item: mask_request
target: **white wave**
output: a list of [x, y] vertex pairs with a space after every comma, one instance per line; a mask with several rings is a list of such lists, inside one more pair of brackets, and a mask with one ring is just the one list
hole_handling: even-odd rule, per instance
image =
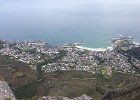
[[108, 49], [104, 48], [92, 48], [81, 46], [76, 46], [77, 48], [85, 50], [96, 51], [106, 51]]

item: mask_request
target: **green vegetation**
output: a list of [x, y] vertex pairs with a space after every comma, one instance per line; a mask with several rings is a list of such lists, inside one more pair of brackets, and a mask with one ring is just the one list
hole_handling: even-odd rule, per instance
[[17, 89], [16, 90], [15, 92], [16, 96], [18, 99], [25, 98], [25, 100], [28, 98], [32, 99], [31, 98], [38, 95], [43, 96], [45, 95], [50, 96], [66, 96], [71, 98], [83, 95], [84, 94], [86, 94], [93, 97], [93, 99], [98, 100], [100, 100], [102, 96], [108, 89], [112, 89], [120, 87], [125, 87], [129, 84], [132, 84], [132, 82], [137, 82], [137, 78], [139, 78], [139, 76], [135, 75], [122, 73], [118, 72], [115, 72], [109, 77], [108, 78], [104, 77], [106, 73], [106, 69], [105, 67], [101, 67], [99, 70], [103, 77], [97, 78], [97, 76], [95, 74], [84, 71], [58, 71], [46, 74], [44, 79], [40, 82], [34, 81], [24, 86]]
[[36, 49], [20, 49], [21, 52], [29, 52], [31, 54], [36, 54]]
[[11, 63], [14, 62], [14, 59], [12, 59], [8, 56], [4, 56], [0, 55], [0, 64], [2, 65], [6, 65]]
[[[15, 61], [11, 59], [7, 56], [1, 56], [0, 59], [0, 64], [1, 64], [0, 68], [2, 68], [0, 71], [0, 76], [4, 77], [7, 82], [8, 79], [8, 83], [11, 88], [14, 92], [15, 95], [18, 100], [35, 100], [34, 98], [37, 96], [45, 96], [43, 95], [52, 96], [66, 96], [71, 98], [83, 95], [83, 94], [87, 94], [89, 96], [93, 97], [94, 100], [100, 100], [105, 92], [109, 89], [122, 88], [126, 87], [126, 88], [130, 85], [136, 82], [137, 82], [140, 77], [140, 75], [139, 74], [135, 75], [117, 72], [115, 70], [112, 75], [108, 77], [106, 77], [107, 70], [105, 66], [106, 65], [101, 64], [96, 66], [95, 69], [98, 73], [95, 74], [84, 71], [56, 71], [51, 73], [43, 74], [45, 73], [41, 70], [42, 68], [42, 63], [39, 63], [37, 68], [38, 74], [38, 75], [30, 69], [30, 68], [27, 64], [20, 62]], [[8, 64], [11, 69], [2, 70], [2, 69], [7, 68]], [[36, 80], [36, 76], [38, 76], [38, 80], [39, 79], [43, 79], [42, 78], [44, 79], [40, 81]], [[10, 73], [12, 69], [16, 69], [11, 74]], [[53, 62], [53, 60], [50, 60], [46, 63], [50, 62]], [[57, 56], [61, 58], [64, 56]], [[17, 77], [13, 78], [12, 75]], [[98, 74], [99, 76], [95, 75]]]
[[17, 99], [30, 98], [32, 98], [36, 93], [38, 84], [35, 80], [34, 82], [30, 83], [29, 84], [22, 87], [21, 88], [17, 88], [14, 92]]
[[42, 71], [42, 64], [40, 63], [38, 64], [37, 64], [36, 68], [38, 76], [37, 74], [38, 81], [39, 80], [44, 78], [44, 71]]
[[84, 54], [88, 55], [90, 51], [89, 50], [86, 50], [78, 52], [79, 55], [84, 55]]
[[69, 68], [73, 69], [76, 68], [75, 64], [71, 64], [70, 66], [69, 64]]
[[7, 98], [5, 99], [7, 100], [11, 100], [11, 98], [9, 97]]
[[65, 75], [72, 78], [78, 78], [82, 79], [87, 78], [95, 78], [95, 74], [84, 71], [67, 71], [66, 70]]
[[114, 49], [119, 50], [127, 51], [129, 47], [129, 42], [126, 40], [121, 40], [117, 42], [116, 44], [116, 48]]
[[[38, 63], [37, 65], [39, 66], [48, 65], [46, 64], [56, 62], [60, 60], [66, 55], [66, 51], [61, 50], [60, 52], [59, 50], [59, 54], [54, 58], [50, 58], [49, 60], [49, 58], [43, 62]], [[45, 60], [46, 55], [42, 54], [42, 55]]]
[[[6, 81], [14, 92], [16, 93], [14, 93], [18, 98], [22, 98], [23, 96], [22, 92], [23, 93], [27, 91], [35, 91], [35, 85], [30, 84], [32, 83], [35, 81], [36, 72], [32, 71], [29, 66], [28, 64], [22, 62], [16, 61], [13, 59], [12, 59], [8, 56], [6, 56], [0, 55], [0, 77]], [[26, 96], [28, 97], [30, 97], [28, 96], [32, 94], [27, 95], [29, 93], [25, 94], [25, 98]], [[7, 98], [7, 100], [11, 99], [9, 98]], [[30, 88], [29, 84], [30, 85], [32, 86]], [[29, 87], [29, 90], [26, 89]], [[34, 95], [33, 93], [32, 95]]]
[[96, 57], [97, 63], [97, 65], [105, 65], [105, 62], [108, 60], [105, 58]]
[[47, 65], [49, 63], [57, 62], [57, 61], [62, 59], [66, 54], [66, 51], [62, 51], [64, 50], [58, 52], [60, 53], [54, 58], [45, 60], [44, 62], [41, 62], [36, 65], [36, 67], [38, 75], [38, 79], [43, 79], [44, 77], [44, 72], [42, 71], [42, 67], [43, 65]]
[[102, 65], [99, 65], [95, 67], [96, 71], [96, 73], [95, 73], [97, 78], [102, 78], [100, 79], [104, 78], [108, 78], [107, 71], [107, 67]]
[[107, 68], [104, 67], [100, 69], [100, 73], [104, 75], [108, 74], [107, 73]]
[[[64, 96], [72, 98], [75, 97], [80, 96], [84, 94], [86, 94], [95, 98], [97, 99], [95, 100], [98, 100], [96, 96], [100, 95], [99, 93], [95, 91], [95, 89], [96, 79], [92, 79], [95, 77], [94, 74], [83, 71], [57, 71], [52, 73], [51, 73], [46, 76], [49, 76], [55, 78], [54, 80], [50, 80], [49, 77], [46, 77], [47, 81], [49, 79], [50, 81], [51, 82], [46, 85], [44, 84], [46, 83], [41, 83], [42, 86], [46, 86], [47, 87], [43, 90], [46, 92], [43, 94], [53, 96], [55, 95], [56, 96]], [[42, 88], [41, 90], [43, 89], [41, 86], [40, 88]]]
[[15, 77], [19, 78], [24, 76], [24, 73], [22, 72], [17, 71], [16, 73], [15, 71]]

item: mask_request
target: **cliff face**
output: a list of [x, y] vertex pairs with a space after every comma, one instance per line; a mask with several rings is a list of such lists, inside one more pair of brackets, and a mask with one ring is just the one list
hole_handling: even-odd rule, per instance
[[0, 100], [4, 100], [8, 99], [13, 100], [17, 100], [14, 95], [10, 88], [9, 89], [9, 85], [4, 81], [0, 81]]

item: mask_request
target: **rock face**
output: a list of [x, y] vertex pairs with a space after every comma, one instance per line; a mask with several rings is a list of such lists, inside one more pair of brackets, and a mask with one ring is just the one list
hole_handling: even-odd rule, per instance
[[40, 100], [93, 100], [92, 97], [90, 97], [85, 94], [81, 96], [76, 98], [71, 99], [67, 97], [59, 96], [52, 97], [48, 96], [44, 96], [44, 97], [37, 99]]
[[0, 81], [0, 100], [17, 100], [14, 95], [10, 88], [9, 89], [9, 85], [4, 81]]
[[[103, 100], [117, 100], [117, 97], [118, 98], [122, 98], [121, 97], [124, 99], [118, 99], [118, 100], [137, 100], [138, 99], [133, 99], [136, 97], [140, 95], [139, 92], [140, 94], [140, 82], [136, 82], [138, 83], [135, 83], [131, 85], [130, 85], [127, 87], [122, 88], [118, 88], [110, 90], [107, 91], [104, 95], [102, 99]], [[123, 95], [125, 97], [126, 95], [127, 98], [123, 98]]]

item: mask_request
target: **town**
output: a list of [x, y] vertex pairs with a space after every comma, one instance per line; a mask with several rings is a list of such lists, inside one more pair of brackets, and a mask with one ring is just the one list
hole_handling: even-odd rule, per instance
[[[3, 47], [0, 51], [1, 56], [2, 55], [6, 55], [17, 61], [20, 61], [29, 64], [31, 68], [35, 70], [38, 65], [42, 65], [41, 66], [42, 71], [46, 72], [53, 72], [57, 70], [62, 70], [66, 71], [73, 70], [81, 70], [94, 73], [98, 73], [102, 72], [102, 73], [107, 75], [111, 75], [112, 71], [114, 70], [126, 73], [135, 73], [138, 71], [136, 70], [140, 68], [140, 62], [138, 58], [131, 56], [131, 59], [125, 51], [127, 51], [134, 48], [140, 48], [139, 44], [137, 44], [133, 43], [133, 38], [129, 37], [120, 37], [112, 40], [112, 47], [111, 49], [101, 50], [102, 51], [94, 50], [89, 50], [84, 48], [84, 46], [82, 49], [82, 43], [78, 43], [66, 44], [54, 47], [47, 47], [48, 43], [44, 41], [24, 41], [12, 42], [4, 41], [3, 46]], [[102, 68], [106, 70], [102, 71], [101, 70]], [[124, 51], [123, 53], [121, 52]]]

